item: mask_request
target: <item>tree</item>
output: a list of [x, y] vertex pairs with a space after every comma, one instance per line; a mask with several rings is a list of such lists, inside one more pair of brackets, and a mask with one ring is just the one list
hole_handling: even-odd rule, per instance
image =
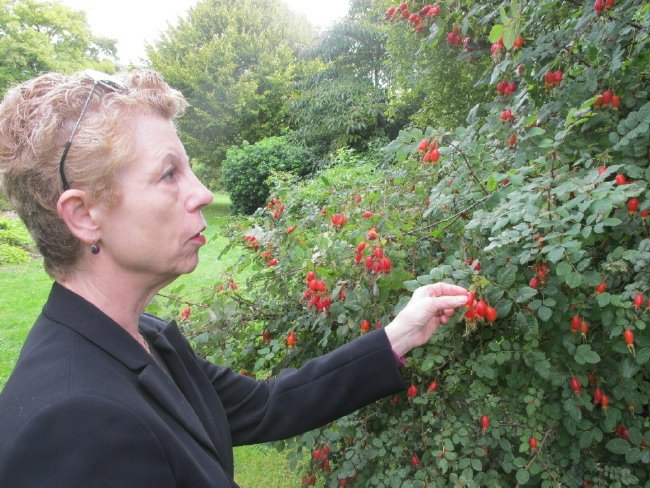
[[349, 147], [364, 148], [372, 137], [385, 136], [388, 124], [384, 113], [386, 109], [385, 75], [383, 67], [385, 36], [379, 26], [370, 19], [357, 15], [352, 11], [350, 15], [323, 34], [315, 45], [306, 55], [307, 59], [300, 70], [294, 93], [287, 104], [290, 126], [298, 138], [321, 154], [338, 148]]
[[253, 143], [265, 137], [281, 133], [285, 125], [283, 101], [290, 91], [296, 54], [314, 35], [312, 28], [277, 0], [227, 2], [223, 0], [203, 0], [189, 10], [188, 16], [166, 32], [158, 43], [147, 50], [153, 67], [163, 73], [168, 82], [182, 91], [190, 104], [187, 115], [179, 121], [181, 137], [191, 155], [201, 166], [214, 185], [218, 176], [219, 165], [224, 158], [228, 147], [247, 141]]
[[91, 67], [111, 73], [115, 71], [116, 48], [114, 40], [94, 36], [90, 30], [83, 12], [74, 11], [56, 3], [31, 0], [0, 0], [0, 95], [10, 86], [48, 71], [70, 73], [84, 68]]

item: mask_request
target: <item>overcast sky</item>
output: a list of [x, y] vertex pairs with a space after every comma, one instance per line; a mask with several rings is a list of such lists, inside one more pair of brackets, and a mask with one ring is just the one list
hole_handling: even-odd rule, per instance
[[[82, 10], [86, 12], [88, 22], [93, 34], [118, 40], [118, 56], [122, 62], [138, 64], [139, 59], [145, 57], [145, 42], [153, 43], [166, 28], [168, 23], [175, 24], [178, 17], [182, 15], [199, 0], [59, 0], [59, 2], [75, 10]], [[313, 25], [321, 29], [330, 26], [346, 14], [350, 0], [283, 0], [292, 10], [306, 15]]]

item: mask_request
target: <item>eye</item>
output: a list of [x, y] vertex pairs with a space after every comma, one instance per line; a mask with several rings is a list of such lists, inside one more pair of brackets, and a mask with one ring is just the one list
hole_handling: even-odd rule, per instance
[[171, 168], [163, 174], [162, 179], [164, 180], [171, 181], [175, 181], [177, 176], [177, 171], [175, 167]]

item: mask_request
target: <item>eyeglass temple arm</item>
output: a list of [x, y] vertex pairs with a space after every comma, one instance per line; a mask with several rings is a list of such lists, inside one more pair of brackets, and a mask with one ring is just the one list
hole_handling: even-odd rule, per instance
[[64, 163], [73, 139], [75, 135], [84, 114], [97, 84], [97, 81], [93, 81], [93, 85], [91, 90], [86, 100], [78, 118], [71, 134], [64, 146], [64, 150], [60, 161], [59, 170], [63, 188], [64, 192], [65, 191], [71, 188], [70, 187], [64, 172]]

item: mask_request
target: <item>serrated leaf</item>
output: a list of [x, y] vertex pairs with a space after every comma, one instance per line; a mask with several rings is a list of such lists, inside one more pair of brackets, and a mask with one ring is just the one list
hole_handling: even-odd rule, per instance
[[646, 363], [650, 360], [650, 347], [644, 347], [646, 348], [639, 349], [636, 354], [636, 358], [635, 358], [638, 365], [642, 365]]
[[630, 448], [630, 444], [625, 440], [621, 438], [614, 438], [607, 442], [606, 449], [615, 454], [621, 455], [626, 453]]

